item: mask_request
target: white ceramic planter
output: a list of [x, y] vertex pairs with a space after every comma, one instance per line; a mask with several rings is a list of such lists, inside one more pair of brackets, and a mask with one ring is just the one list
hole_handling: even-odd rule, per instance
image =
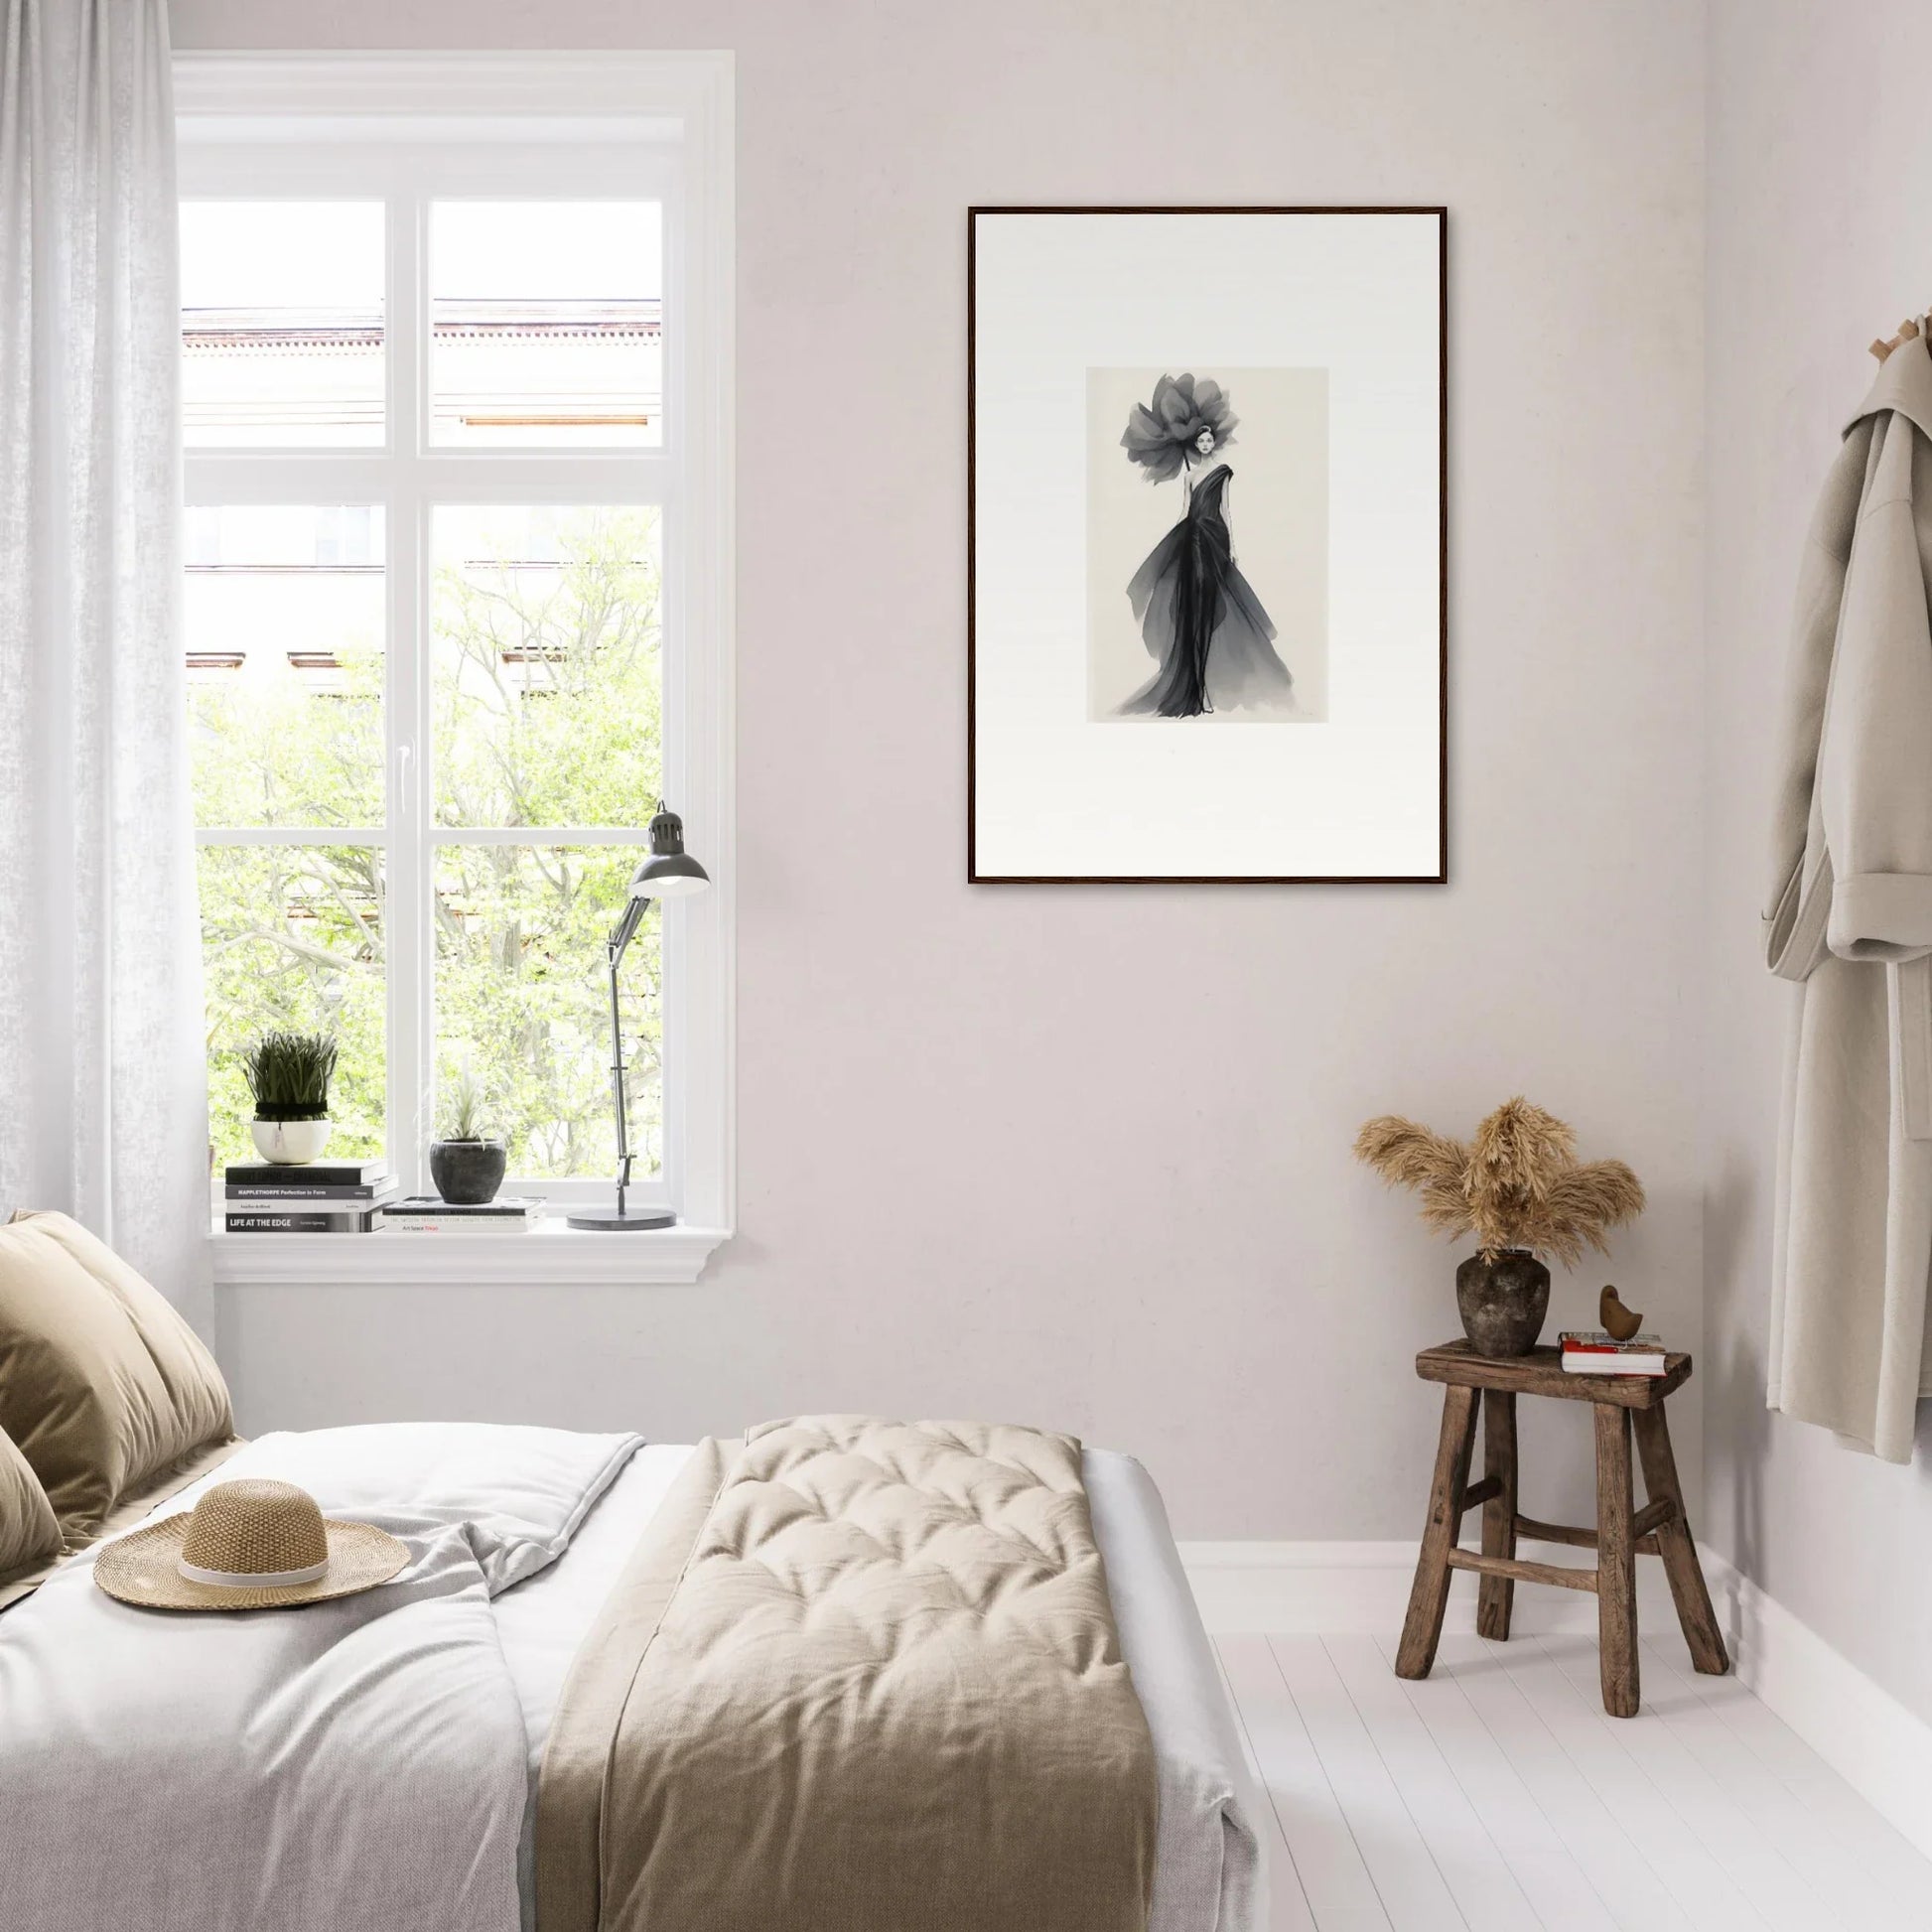
[[257, 1119], [251, 1123], [251, 1133], [258, 1151], [265, 1161], [280, 1165], [303, 1165], [314, 1161], [322, 1155], [330, 1139], [333, 1123], [326, 1119], [287, 1121], [266, 1121]]

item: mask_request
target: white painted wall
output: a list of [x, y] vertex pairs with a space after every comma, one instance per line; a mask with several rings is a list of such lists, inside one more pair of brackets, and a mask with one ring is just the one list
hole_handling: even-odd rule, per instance
[[1920, 1716], [1932, 1722], [1932, 1646], [1925, 1641], [1932, 1586], [1932, 1469], [1881, 1464], [1763, 1409], [1771, 1214], [1783, 1033], [1793, 990], [1767, 978], [1758, 951], [1773, 733], [1800, 540], [1842, 427], [1874, 373], [1865, 345], [1932, 301], [1932, 14], [1903, 0], [1713, 0], [1710, 43], [1709, 355], [1710, 548], [1706, 715], [1709, 1018], [1705, 1041], [1708, 1500], [1701, 1533], [1774, 1597]]
[[[1454, 1331], [1449, 1252], [1347, 1158], [1356, 1123], [1391, 1107], [1457, 1129], [1518, 1088], [1576, 1121], [1587, 1152], [1625, 1156], [1652, 1184], [1653, 1209], [1613, 1262], [1560, 1285], [1552, 1325], [1584, 1319], [1608, 1277], [1673, 1335], [1697, 1342], [1701, 1270], [1696, 1099], [1701, 1004], [1702, 19], [1677, 0], [990, 0], [802, 6], [778, 0], [173, 0], [183, 48], [729, 46], [740, 56], [741, 1236], [695, 1289], [227, 1290], [219, 1336], [249, 1430], [388, 1416], [501, 1416], [689, 1436], [806, 1407], [1037, 1419], [1143, 1454], [1188, 1537], [1396, 1538], [1418, 1530], [1438, 1406], [1410, 1372], [1413, 1349]], [[1448, 203], [1451, 210], [1451, 874], [1448, 889], [968, 889], [964, 884], [964, 210], [971, 202]], [[1537, 1513], [1584, 1508], [1585, 1427], [1571, 1414], [1525, 1418]], [[1695, 1407], [1680, 1403], [1683, 1459], [1697, 1478]]]

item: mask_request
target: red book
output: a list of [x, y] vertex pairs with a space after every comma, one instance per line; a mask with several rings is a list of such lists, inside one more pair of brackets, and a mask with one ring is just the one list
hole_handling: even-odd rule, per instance
[[1563, 1367], [1573, 1373], [1662, 1375], [1667, 1367], [1662, 1339], [1653, 1333], [1641, 1333], [1624, 1342], [1601, 1331], [1563, 1331], [1560, 1335]]

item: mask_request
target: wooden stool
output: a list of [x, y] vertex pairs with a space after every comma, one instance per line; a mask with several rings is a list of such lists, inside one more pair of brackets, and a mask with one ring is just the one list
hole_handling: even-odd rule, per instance
[[[1663, 1407], [1666, 1397], [1692, 1375], [1692, 1357], [1672, 1352], [1660, 1378], [1569, 1374], [1556, 1347], [1539, 1347], [1523, 1358], [1495, 1359], [1476, 1354], [1464, 1339], [1420, 1352], [1418, 1376], [1448, 1385], [1425, 1534], [1396, 1663], [1397, 1675], [1415, 1680], [1429, 1675], [1439, 1643], [1453, 1569], [1479, 1573], [1478, 1633], [1493, 1640], [1508, 1638], [1515, 1582], [1523, 1581], [1596, 1592], [1603, 1708], [1614, 1717], [1635, 1716], [1640, 1702], [1634, 1560], [1639, 1553], [1661, 1556], [1682, 1629], [1697, 1672], [1724, 1675], [1729, 1666], [1686, 1515]], [[1540, 1522], [1517, 1511], [1516, 1395], [1559, 1397], [1593, 1404], [1597, 1507], [1595, 1529]], [[1594, 1569], [1516, 1560], [1517, 1536], [1596, 1550]], [[1483, 1509], [1481, 1554], [1459, 1548], [1460, 1517], [1479, 1502]], [[1479, 1390], [1484, 1421], [1484, 1475], [1468, 1481]], [[1633, 1512], [1630, 1441], [1633, 1424], [1648, 1501]]]

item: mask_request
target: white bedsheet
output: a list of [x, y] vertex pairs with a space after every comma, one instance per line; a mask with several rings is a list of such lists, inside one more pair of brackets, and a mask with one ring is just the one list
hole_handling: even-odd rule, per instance
[[[1157, 1758], [1160, 1798], [1156, 1882], [1149, 1932], [1257, 1932], [1266, 1922], [1265, 1876], [1254, 1820], [1259, 1810], [1220, 1676], [1178, 1560], [1158, 1491], [1143, 1467], [1130, 1456], [1089, 1449], [1083, 1461], [1097, 1541], [1105, 1561], [1122, 1646], [1148, 1721]], [[691, 1450], [686, 1446], [652, 1445], [638, 1451], [583, 1522], [565, 1555], [536, 1577], [494, 1598], [491, 1607], [528, 1731], [532, 1801], [543, 1748], [571, 1661], [654, 1510]], [[531, 1924], [528, 1867], [532, 1811], [526, 1810], [522, 1855], [525, 1925]]]
[[262, 1438], [155, 1514], [185, 1511], [210, 1482], [254, 1474], [300, 1482], [329, 1513], [375, 1522], [407, 1543], [413, 1561], [393, 1584], [336, 1600], [229, 1616], [129, 1607], [93, 1587], [91, 1551], [71, 1561], [0, 1620], [0, 1925], [8, 1932], [511, 1932], [519, 1921], [518, 1833], [528, 1779], [523, 1725], [487, 1598], [553, 1560], [636, 1446], [637, 1438], [469, 1425], [376, 1426]]

